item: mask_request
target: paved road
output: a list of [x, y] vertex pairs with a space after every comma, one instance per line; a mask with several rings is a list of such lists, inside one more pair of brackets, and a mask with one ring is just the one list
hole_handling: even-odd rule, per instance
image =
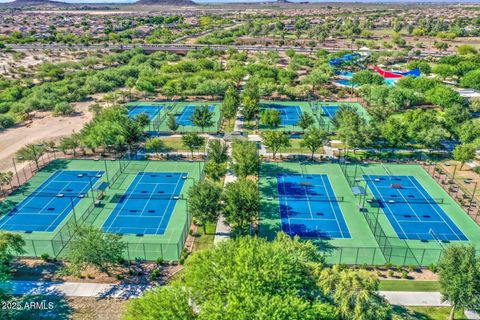
[[[146, 51], [172, 51], [176, 52], [181, 51], [197, 51], [205, 48], [209, 48], [213, 50], [219, 50], [224, 51], [233, 48], [239, 51], [274, 51], [283, 52], [292, 49], [298, 52], [306, 53], [315, 51], [322, 49], [332, 52], [351, 50], [349, 47], [317, 47], [313, 48], [307, 47], [285, 46], [275, 46], [271, 45], [267, 46], [255, 45], [206, 45], [196, 44], [192, 45], [176, 43], [172, 44], [111, 44], [107, 43], [101, 44], [91, 44], [87, 45], [79, 44], [72, 44], [52, 43], [48, 44], [38, 43], [32, 43], [30, 44], [6, 44], [9, 48], [16, 50], [43, 50], [47, 49], [52, 50], [66, 50], [70, 49], [85, 50], [97, 50], [101, 49], [120, 50], [128, 50], [136, 48], [139, 48]], [[432, 56], [439, 57], [449, 55], [449, 52], [426, 51], [422, 51], [420, 56]], [[372, 52], [379, 52], [384, 50], [371, 49]]]

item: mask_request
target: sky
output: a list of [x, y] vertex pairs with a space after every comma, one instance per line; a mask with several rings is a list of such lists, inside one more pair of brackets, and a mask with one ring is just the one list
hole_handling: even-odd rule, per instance
[[[433, 3], [480, 3], [480, 0], [414, 0], [390, 0], [386, 1], [372, 0], [308, 0], [310, 2], [355, 2], [378, 3], [414, 3], [419, 2], [426, 3], [424, 2]], [[200, 4], [203, 3], [244, 3], [267, 2], [275, 2], [275, 0], [192, 0], [195, 2]], [[138, 0], [53, 0], [58, 1], [73, 3], [132, 3]], [[0, 0], [0, 3], [11, 2], [15, 0]], [[306, 0], [288, 0], [294, 2], [303, 2], [308, 1]]]

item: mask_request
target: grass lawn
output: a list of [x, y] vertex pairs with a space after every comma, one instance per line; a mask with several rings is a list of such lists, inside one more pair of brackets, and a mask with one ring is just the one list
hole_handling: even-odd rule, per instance
[[197, 229], [197, 234], [198, 234], [195, 238], [193, 249], [193, 251], [197, 251], [201, 250], [206, 249], [212, 246], [214, 240], [216, 228], [216, 224], [208, 223], [207, 224], [206, 229], [207, 233], [203, 235], [203, 226], [198, 226]]
[[233, 132], [235, 123], [234, 119], [230, 120], [231, 121], [227, 120], [224, 120], [224, 132], [227, 133]]
[[181, 137], [161, 137], [161, 139], [164, 143], [165, 144], [165, 148], [169, 151], [189, 151], [188, 148], [187, 148], [183, 145]]
[[384, 291], [416, 291], [435, 292], [440, 291], [440, 285], [438, 281], [424, 281], [402, 280], [381, 280], [380, 283], [379, 290]]
[[[444, 320], [448, 319], [450, 311], [450, 307], [428, 307], [410, 306], [408, 307], [394, 306], [394, 312], [400, 319], [407, 320]], [[467, 319], [464, 315], [463, 310], [457, 310], [455, 313], [455, 320], [463, 320]]]

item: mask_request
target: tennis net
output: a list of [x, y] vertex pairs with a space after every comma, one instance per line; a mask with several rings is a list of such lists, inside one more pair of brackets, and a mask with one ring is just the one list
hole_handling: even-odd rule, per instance
[[76, 192], [65, 192], [61, 191], [57, 192], [42, 192], [36, 191], [30, 192], [24, 191], [23, 190], [22, 195], [26, 196], [39, 197], [50, 197], [50, 198], [54, 197], [61, 198], [65, 197], [68, 198], [82, 198], [91, 197], [91, 193], [87, 192], [80, 192], [82, 193]]
[[424, 199], [416, 198], [418, 199], [400, 198], [387, 198], [379, 199], [373, 198], [369, 200], [371, 201], [369, 202], [376, 202], [384, 204], [404, 203], [421, 204], [440, 204], [444, 203], [444, 198], [433, 198], [429, 199], [423, 198]]
[[286, 198], [287, 201], [307, 201], [305, 200], [316, 202], [341, 202], [345, 201], [343, 196], [329, 197], [321, 196], [317, 196], [311, 195], [313, 196], [305, 195], [280, 195], [280, 197]]
[[115, 193], [114, 198], [119, 200], [120, 201], [126, 200], [129, 199], [144, 199], [151, 200], [149, 199], [166, 200], [181, 200], [185, 199], [182, 194], [157, 194], [151, 193], [147, 194], [141, 193], [126, 193], [124, 194], [116, 194]]

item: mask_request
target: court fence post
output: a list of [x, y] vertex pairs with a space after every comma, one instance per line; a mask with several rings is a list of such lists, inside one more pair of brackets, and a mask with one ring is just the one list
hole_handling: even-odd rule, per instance
[[373, 253], [371, 265], [375, 265], [374, 264], [376, 253], [376, 249], [378, 249], [374, 247], [373, 250], [374, 248]]
[[[404, 260], [403, 265], [406, 265], [406, 261], [409, 249], [408, 246], [405, 251]], [[412, 253], [413, 255], [413, 252]]]
[[144, 259], [147, 260], [146, 252], [145, 248], [145, 244], [143, 243], [142, 243], [144, 255]]
[[38, 257], [36, 251], [35, 245], [33, 240], [31, 240], [31, 242], [34, 254], [35, 257]]
[[358, 261], [359, 251], [360, 249], [361, 248], [357, 247], [357, 251], [355, 261], [355, 265], [358, 265]]
[[424, 247], [422, 254], [421, 260], [420, 263], [420, 267], [421, 265], [422, 267], [424, 258], [426, 250]]
[[343, 254], [343, 247], [340, 247], [340, 251], [339, 264], [343, 263], [342, 262]]
[[164, 259], [163, 248], [163, 244], [160, 243], [160, 256], [162, 260]]

